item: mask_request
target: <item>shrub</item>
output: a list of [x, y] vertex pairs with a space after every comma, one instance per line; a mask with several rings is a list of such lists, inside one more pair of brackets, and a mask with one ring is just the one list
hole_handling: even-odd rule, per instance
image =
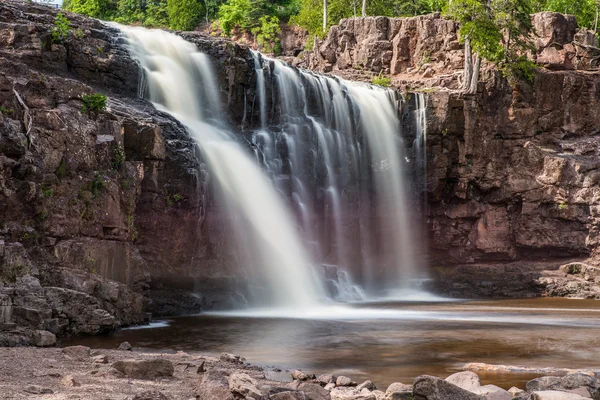
[[382, 86], [383, 87], [387, 87], [391, 86], [391, 78], [383, 76], [381, 72], [378, 76], [372, 78], [371, 82], [376, 85]]
[[538, 67], [536, 63], [525, 56], [520, 56], [513, 62], [506, 64], [500, 66], [500, 70], [507, 79], [513, 86], [520, 82], [526, 82], [530, 84], [534, 83], [535, 76], [535, 72]]
[[117, 144], [114, 149], [113, 153], [112, 166], [115, 171], [121, 170], [120, 169], [125, 161], [126, 155], [125, 157], [125, 152], [123, 148], [120, 144]]
[[62, 43], [66, 39], [71, 28], [69, 20], [61, 13], [58, 13], [56, 17], [54, 22], [54, 26], [51, 32], [51, 38], [53, 43]]
[[222, 4], [219, 10], [219, 19], [221, 28], [226, 35], [230, 35], [232, 30], [237, 27], [244, 30], [248, 30], [255, 26], [261, 13], [260, 6], [250, 0], [230, 0], [229, 2]]
[[96, 198], [98, 194], [100, 194], [105, 188], [105, 183], [103, 178], [98, 174], [96, 174], [94, 178], [87, 186], [87, 190], [91, 193], [93, 198]]
[[255, 35], [258, 44], [263, 51], [271, 53], [272, 52], [277, 53], [276, 51], [278, 48], [280, 53], [279, 35], [280, 31], [279, 20], [277, 16], [264, 16], [259, 19], [260, 25], [252, 29], [251, 33]]
[[97, 93], [96, 94], [86, 95], [82, 98], [83, 104], [82, 109], [82, 113], [105, 111], [107, 102], [107, 97], [101, 94]]
[[0, 106], [0, 113], [6, 116], [13, 113], [13, 111], [12, 109], [8, 109], [2, 106]]

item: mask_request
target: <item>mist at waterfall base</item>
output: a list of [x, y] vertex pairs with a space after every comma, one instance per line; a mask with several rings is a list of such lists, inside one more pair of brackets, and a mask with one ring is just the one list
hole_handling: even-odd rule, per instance
[[[227, 211], [245, 279], [250, 283], [246, 300], [253, 313], [286, 316], [291, 312], [309, 318], [317, 312], [325, 312], [324, 304], [370, 300], [381, 297], [423, 301], [439, 299], [414, 287], [425, 275], [418, 258], [420, 236], [416, 217], [420, 210], [419, 202], [409, 198], [407, 180], [410, 161], [401, 132], [399, 117], [400, 100], [394, 91], [344, 81], [295, 69], [280, 61], [265, 59], [258, 53], [253, 53], [257, 84], [253, 110], [245, 114], [258, 119], [250, 140], [254, 155], [227, 125], [219, 103], [219, 84], [208, 56], [198, 51], [195, 45], [173, 34], [158, 30], [119, 26], [127, 34], [129, 51], [145, 70], [141, 94], [185, 125], [199, 147], [218, 197]], [[414, 158], [424, 157], [425, 133], [421, 110], [417, 110], [417, 133], [414, 138]], [[424, 180], [422, 159], [414, 168], [417, 178]], [[337, 314], [353, 310], [336, 306], [329, 311]], [[418, 97], [424, 109], [424, 97]]]

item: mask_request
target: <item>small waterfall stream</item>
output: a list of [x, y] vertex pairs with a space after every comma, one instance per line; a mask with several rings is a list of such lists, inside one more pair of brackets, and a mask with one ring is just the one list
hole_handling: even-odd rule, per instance
[[[164, 31], [120, 26], [127, 36], [130, 54], [139, 61], [145, 72], [143, 96], [184, 124], [197, 143], [208, 166], [210, 176], [230, 217], [242, 268], [247, 277], [258, 283], [251, 295], [250, 305], [305, 308], [317, 305], [325, 298], [343, 301], [358, 301], [370, 297], [390, 296], [412, 288], [422, 272], [415, 254], [419, 238], [415, 209], [407, 193], [410, 162], [402, 133], [400, 118], [405, 106], [395, 91], [373, 86], [349, 82], [293, 68], [278, 60], [269, 59], [253, 51], [253, 65], [256, 76], [256, 95], [248, 100], [244, 117], [254, 128], [251, 139], [255, 157], [240, 145], [233, 130], [227, 127], [219, 102], [218, 82], [209, 57], [179, 36]], [[413, 145], [413, 153], [424, 157], [425, 117], [423, 96], [418, 101], [417, 136]], [[417, 160], [416, 170], [421, 177], [424, 160]]]

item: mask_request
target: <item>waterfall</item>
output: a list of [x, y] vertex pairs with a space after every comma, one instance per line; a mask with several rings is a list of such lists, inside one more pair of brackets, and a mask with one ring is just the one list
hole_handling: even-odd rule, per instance
[[[424, 140], [426, 120], [424, 111], [418, 111], [418, 156], [414, 166], [409, 162], [398, 111], [404, 106], [394, 91], [370, 85], [354, 83], [293, 68], [278, 60], [266, 59], [258, 53], [253, 54], [257, 79], [256, 96], [261, 106], [262, 116], [263, 99], [269, 98], [264, 80], [266, 71], [270, 70], [274, 115], [268, 126], [261, 125], [261, 129], [253, 137], [265, 158], [272, 157], [278, 161], [279, 171], [270, 170], [278, 181], [287, 179], [290, 183], [287, 188], [282, 188], [282, 193], [292, 199], [305, 240], [315, 262], [329, 268], [332, 264], [352, 275], [352, 281], [359, 281], [373, 295], [390, 295], [413, 288], [415, 280], [422, 276], [423, 270], [417, 260], [416, 250], [421, 239], [416, 219], [417, 211], [407, 192], [409, 171], [423, 177], [423, 172], [415, 171], [424, 167]], [[424, 104], [424, 97], [419, 95], [420, 104]], [[266, 166], [274, 161], [264, 160]]]
[[[324, 295], [321, 287], [316, 281], [293, 219], [280, 196], [266, 177], [260, 167], [236, 141], [234, 135], [224, 126], [219, 101], [220, 96], [216, 78], [209, 58], [197, 50], [196, 46], [171, 33], [159, 30], [120, 26], [121, 30], [127, 35], [129, 52], [143, 67], [147, 99], [153, 102], [156, 107], [170, 114], [183, 124], [197, 143], [208, 166], [211, 179], [215, 182], [222, 201], [231, 215], [240, 253], [244, 256], [243, 267], [259, 274], [261, 283], [268, 287], [258, 291], [263, 304], [300, 308], [314, 306]], [[267, 162], [274, 162], [274, 150], [270, 153], [262, 148]], [[263, 106], [260, 99], [261, 125], [267, 122], [262, 118]]]

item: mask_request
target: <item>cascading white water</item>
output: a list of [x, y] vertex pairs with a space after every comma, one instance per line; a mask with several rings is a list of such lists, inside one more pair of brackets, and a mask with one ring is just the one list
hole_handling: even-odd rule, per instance
[[[291, 183], [288, 195], [296, 206], [306, 241], [318, 244], [312, 253], [318, 264], [334, 264], [350, 271], [374, 294], [396, 296], [415, 285], [415, 280], [424, 274], [415, 254], [421, 237], [414, 218], [417, 213], [407, 193], [407, 172], [409, 167], [398, 114], [399, 103], [394, 92], [383, 88], [349, 82], [295, 69], [278, 60], [268, 60], [267, 68], [259, 68], [261, 55], [254, 52], [255, 69], [263, 79], [269, 64], [273, 64], [272, 75], [274, 118], [269, 127], [261, 126], [261, 132], [255, 135], [255, 141], [259, 148], [286, 149], [282, 151], [264, 151], [264, 156], [276, 157], [280, 169], [272, 173], [289, 176]], [[422, 147], [426, 123], [424, 111], [418, 111], [417, 168], [424, 168], [424, 147]], [[268, 99], [264, 82], [258, 79], [257, 99]], [[424, 110], [424, 97], [419, 96], [418, 110]]]
[[246, 257], [243, 261], [246, 267], [257, 270], [267, 287], [263, 292], [263, 302], [282, 307], [312, 307], [324, 296], [321, 287], [314, 278], [309, 261], [295, 227], [293, 220], [288, 214], [282, 199], [256, 163], [236, 141], [231, 133], [219, 125], [221, 120], [217, 80], [208, 57], [197, 50], [196, 46], [173, 34], [158, 30], [148, 30], [143, 28], [118, 26], [127, 36], [131, 55], [137, 59], [145, 71], [147, 97], [159, 108], [169, 113], [183, 123], [198, 144], [212, 176], [234, 221], [234, 228], [241, 251]]

